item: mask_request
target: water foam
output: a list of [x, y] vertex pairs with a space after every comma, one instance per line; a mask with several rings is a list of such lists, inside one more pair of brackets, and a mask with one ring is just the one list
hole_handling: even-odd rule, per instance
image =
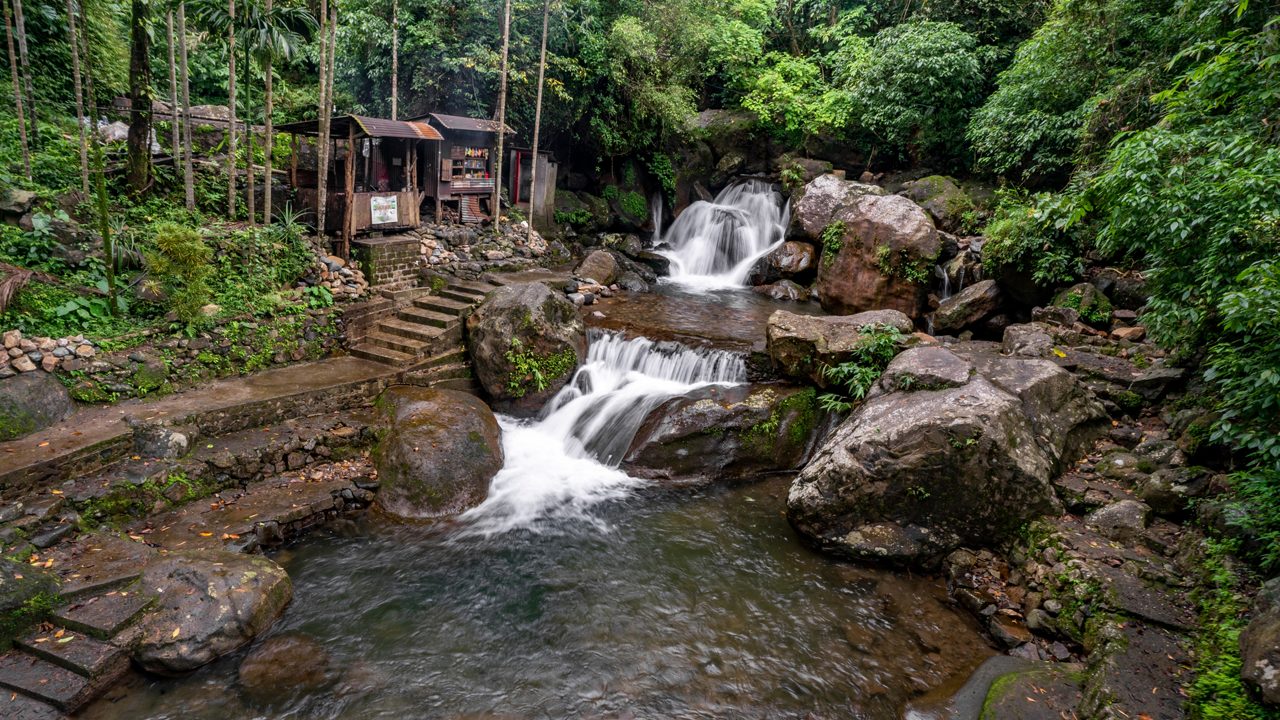
[[663, 237], [669, 248], [661, 252], [671, 260], [670, 281], [696, 289], [712, 290], [744, 286], [754, 263], [783, 242], [790, 219], [790, 208], [774, 185], [763, 180], [746, 180], [725, 188], [712, 202], [699, 201], [692, 204], [679, 215]]

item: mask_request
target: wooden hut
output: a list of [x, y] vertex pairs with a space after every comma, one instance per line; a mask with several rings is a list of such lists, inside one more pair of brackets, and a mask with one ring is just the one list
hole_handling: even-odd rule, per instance
[[[442, 136], [427, 175], [425, 190], [428, 197], [434, 198], [436, 221], [440, 222], [446, 204], [457, 211], [457, 218], [465, 223], [481, 222], [494, 211], [489, 206], [494, 186], [494, 166], [499, 124], [492, 120], [436, 113], [431, 113], [414, 119], [428, 124]], [[512, 133], [508, 126], [505, 132]]]
[[329, 168], [300, 168], [299, 137], [318, 137], [319, 121], [303, 121], [278, 126], [279, 131], [295, 135], [290, 166], [290, 181], [300, 206], [318, 211], [318, 172], [327, 172], [326, 215], [324, 233], [336, 234], [342, 239], [344, 255], [353, 236], [368, 231], [396, 230], [417, 227], [421, 221], [421, 204], [429, 192], [424, 180], [429, 177], [426, 162], [438, 157], [442, 135], [428, 123], [417, 121], [397, 121], [353, 115], [332, 118], [330, 137], [332, 143]]

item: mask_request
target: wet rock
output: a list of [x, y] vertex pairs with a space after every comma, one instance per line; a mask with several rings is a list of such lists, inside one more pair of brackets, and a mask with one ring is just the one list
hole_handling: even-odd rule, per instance
[[[916, 204], [903, 197], [883, 195], [880, 188], [843, 180], [833, 175], [823, 175], [807, 185], [794, 205], [793, 226], [800, 237], [823, 247], [815, 293], [825, 309], [832, 313], [847, 314], [876, 309], [896, 309], [912, 317], [921, 317], [926, 297], [929, 273], [941, 251], [941, 240], [931, 220]], [[828, 227], [844, 229], [837, 237], [823, 236]]]
[[1173, 632], [1134, 621], [1114, 622], [1099, 620], [1093, 632], [1095, 640], [1084, 685], [1084, 693], [1079, 710], [1079, 717], [1116, 718], [1184, 718], [1184, 697], [1180, 691], [1191, 666], [1190, 659], [1179, 644], [1179, 636]]
[[1032, 641], [1033, 637], [1027, 626], [1022, 620], [1000, 613], [996, 613], [989, 618], [988, 629], [994, 639], [1007, 648], [1013, 648]]
[[856, 410], [835, 432], [795, 480], [788, 495], [788, 518], [800, 533], [831, 552], [861, 560], [932, 567], [943, 555], [961, 545], [984, 546], [1008, 536], [1033, 517], [1060, 510], [1050, 479], [1096, 431], [1103, 411], [1069, 374], [1047, 361], [994, 358], [975, 364], [979, 373], [963, 385], [927, 393], [893, 392], [875, 397]]
[[54, 576], [38, 568], [6, 558], [0, 558], [0, 648], [7, 648], [14, 637], [25, 631], [28, 625], [39, 621], [41, 617], [35, 613], [27, 612], [36, 607], [31, 603], [43, 595], [48, 596], [57, 591], [57, 583]]
[[974, 713], [958, 716], [994, 720], [1058, 720], [1077, 716], [1076, 709], [1081, 699], [1082, 691], [1077, 668], [1037, 662], [1029, 668], [1005, 673], [990, 682], [987, 693], [980, 703], [972, 703]]
[[268, 629], [283, 612], [292, 596], [291, 582], [283, 569], [264, 557], [221, 551], [208, 550], [169, 553], [150, 563], [143, 572], [142, 587], [158, 595], [155, 610], [143, 621], [133, 658], [146, 670], [163, 675], [177, 675], [189, 672], [241, 647]]
[[575, 276], [581, 278], [589, 278], [603, 285], [610, 285], [616, 281], [619, 272], [618, 263], [611, 253], [598, 249], [587, 256], [574, 272]]
[[665, 275], [669, 274], [670, 268], [670, 259], [665, 256], [655, 252], [646, 250], [636, 254], [634, 260], [649, 267], [658, 275]]
[[1121, 500], [1098, 509], [1086, 517], [1086, 525], [1095, 529], [1104, 536], [1117, 541], [1125, 541], [1134, 539], [1146, 528], [1151, 510], [1146, 504], [1132, 500]]
[[374, 456], [381, 488], [373, 505], [385, 514], [403, 520], [426, 520], [456, 515], [482, 502], [487, 495], [489, 482], [503, 465], [501, 432], [494, 414], [478, 398], [464, 392], [396, 385], [384, 392], [377, 403], [387, 415], [390, 429], [375, 449]]
[[648, 292], [649, 286], [638, 274], [632, 271], [626, 271], [619, 275], [617, 283], [621, 289], [630, 292]]
[[50, 374], [26, 372], [0, 381], [0, 441], [11, 440], [51, 426], [71, 416], [75, 411], [75, 406], [65, 386]]
[[478, 381], [498, 411], [524, 417], [532, 416], [570, 380], [576, 368], [586, 358], [587, 340], [585, 327], [576, 310], [575, 302], [538, 282], [504, 286], [490, 293], [466, 321], [467, 345]]
[[783, 279], [806, 279], [812, 276], [817, 266], [817, 254], [814, 246], [808, 243], [796, 241], [786, 241], [757, 261], [748, 277], [748, 284], [753, 285], [768, 285]]
[[806, 380], [825, 388], [828, 382], [821, 372], [824, 367], [848, 361], [864, 339], [860, 328], [870, 325], [887, 325], [904, 334], [910, 333], [913, 328], [912, 322], [904, 313], [894, 310], [882, 310], [861, 313], [849, 316], [833, 316], [821, 317], [800, 315], [784, 311], [776, 311], [770, 316], [766, 331], [767, 351], [777, 370], [790, 377]]
[[735, 480], [769, 473], [797, 469], [807, 458], [825, 421], [825, 414], [818, 408], [814, 389], [783, 386], [740, 385], [733, 387], [709, 387], [666, 401], [649, 412], [626, 453], [623, 466], [632, 475], [647, 478], [683, 480]]
[[1054, 344], [1054, 339], [1047, 327], [1037, 323], [1011, 325], [1005, 328], [1003, 337], [1002, 350], [1005, 354], [1022, 357], [1046, 357], [1051, 354]]
[[1001, 300], [1001, 290], [994, 280], [983, 280], [967, 287], [960, 292], [943, 301], [933, 316], [933, 325], [936, 332], [943, 333], [954, 333], [973, 325], [991, 314], [999, 307]]
[[950, 232], [958, 232], [962, 223], [962, 215], [967, 211], [974, 210], [974, 201], [956, 183], [952, 178], [935, 175], [904, 183], [900, 194], [914, 201], [926, 211], [940, 229]]
[[189, 441], [187, 435], [161, 424], [137, 421], [129, 417], [128, 421], [132, 428], [134, 452], [143, 457], [154, 458], [175, 458], [183, 456], [188, 451]]
[[1264, 702], [1274, 706], [1280, 706], [1280, 578], [1274, 578], [1263, 585], [1254, 601], [1253, 618], [1240, 635], [1240, 643], [1243, 679], [1257, 690]]
[[803, 302], [810, 300], [810, 290], [790, 280], [783, 279], [768, 285], [759, 285], [752, 288], [753, 292], [760, 294], [775, 300]]
[[1162, 468], [1142, 479], [1137, 488], [1138, 497], [1159, 515], [1177, 517], [1187, 511], [1190, 501], [1204, 496], [1208, 491], [1210, 483], [1210, 475], [1204, 468], [1195, 467], [1191, 468]]
[[1146, 304], [1148, 297], [1145, 280], [1140, 273], [1112, 268], [1102, 268], [1093, 273], [1092, 284], [1114, 302], [1115, 307], [1131, 311], [1141, 310]]
[[600, 245], [609, 250], [616, 250], [629, 257], [634, 257], [643, 252], [643, 244], [639, 236], [629, 233], [614, 233], [603, 235], [600, 239]]
[[958, 387], [967, 383], [975, 369], [972, 363], [940, 347], [920, 347], [904, 351], [892, 360], [880, 379], [880, 387], [887, 391], [912, 391], [937, 390]]
[[241, 685], [250, 699], [261, 704], [268, 704], [287, 699], [295, 693], [321, 690], [333, 681], [329, 654], [322, 645], [309, 637], [293, 634], [271, 637], [250, 652], [239, 667], [238, 674]]

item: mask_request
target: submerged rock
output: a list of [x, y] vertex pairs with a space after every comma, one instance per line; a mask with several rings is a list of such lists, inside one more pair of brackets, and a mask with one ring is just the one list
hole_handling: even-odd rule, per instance
[[48, 427], [65, 419], [75, 412], [75, 406], [66, 387], [49, 373], [41, 372], [26, 372], [0, 381], [0, 441], [15, 439]]
[[238, 671], [239, 682], [249, 697], [257, 703], [267, 704], [286, 699], [294, 693], [318, 690], [328, 685], [333, 681], [330, 657], [322, 645], [313, 639], [302, 635], [288, 634], [270, 638], [254, 649], [242, 662]]
[[490, 481], [502, 466], [504, 459], [500, 429], [493, 413], [483, 402], [470, 394], [456, 391], [405, 386], [396, 386], [385, 391], [378, 403], [389, 416], [390, 429], [377, 446], [374, 453], [380, 485], [374, 504], [382, 513], [404, 520], [428, 520], [456, 515], [479, 504], [486, 498]]
[[524, 417], [532, 416], [572, 378], [573, 373], [586, 356], [587, 338], [584, 324], [578, 316], [574, 302], [540, 283], [527, 283], [501, 287], [490, 293], [466, 321], [467, 344], [477, 379], [498, 411]]
[[[1003, 540], [1033, 517], [1061, 509], [1050, 480], [1101, 427], [1102, 407], [1066, 372], [1047, 360], [1024, 360], [971, 354], [947, 359], [939, 355], [949, 351], [923, 347], [901, 361], [900, 367], [934, 368], [914, 374], [896, 372], [888, 382], [897, 389], [906, 377], [932, 378], [942, 388], [882, 394], [867, 401], [840, 426], [793, 483], [788, 498], [788, 517], [799, 532], [826, 550], [860, 560], [929, 567], [959, 545], [988, 545]], [[963, 377], [967, 360], [976, 372], [965, 383], [951, 387]]]
[[823, 369], [849, 360], [863, 340], [862, 327], [870, 325], [887, 325], [906, 335], [913, 331], [913, 323], [904, 313], [894, 310], [869, 311], [849, 316], [806, 316], [779, 310], [770, 315], [766, 331], [767, 352], [778, 370], [786, 376], [811, 382], [825, 388], [829, 382], [823, 377]]
[[763, 295], [775, 300], [782, 300], [800, 302], [808, 301], [810, 297], [810, 290], [790, 280], [783, 279], [768, 285], [760, 285], [752, 288], [753, 292]]
[[685, 480], [734, 480], [798, 468], [808, 456], [825, 421], [825, 414], [818, 408], [814, 389], [789, 386], [740, 385], [732, 387], [706, 387], [662, 403], [647, 415], [625, 456], [623, 467], [629, 474], [646, 478]]
[[163, 675], [177, 675], [189, 672], [241, 647], [268, 629], [283, 612], [292, 597], [292, 585], [285, 571], [265, 557], [214, 550], [169, 553], [150, 563], [143, 572], [142, 587], [158, 594], [156, 609], [144, 622], [134, 654], [135, 661], [146, 670]]

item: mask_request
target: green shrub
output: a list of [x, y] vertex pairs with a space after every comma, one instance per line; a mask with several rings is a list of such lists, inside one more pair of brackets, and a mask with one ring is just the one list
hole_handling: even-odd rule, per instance
[[202, 317], [201, 308], [210, 302], [212, 296], [208, 283], [213, 255], [211, 248], [205, 243], [198, 232], [191, 228], [171, 223], [159, 223], [153, 229], [154, 235], [153, 248], [146, 252], [146, 263], [150, 273], [164, 291], [168, 308], [175, 313], [180, 320], [190, 326]]
[[843, 246], [844, 237], [847, 229], [845, 221], [833, 221], [824, 228], [820, 236], [820, 242], [822, 249], [822, 260], [825, 265], [833, 262]]
[[853, 404], [862, 399], [883, 373], [885, 368], [901, 349], [902, 333], [894, 327], [885, 325], [868, 325], [860, 328], [861, 337], [849, 360], [833, 366], [827, 366], [822, 369], [823, 377], [837, 387], [839, 392], [822, 394], [819, 398], [819, 403], [826, 411], [843, 412], [852, 408]]
[[1005, 192], [984, 231], [986, 240], [982, 248], [982, 257], [985, 274], [993, 277], [1010, 270], [1029, 274], [1038, 285], [1045, 286], [1068, 283], [1083, 274], [1083, 231], [1077, 224], [1083, 215], [1083, 208], [1073, 204], [1074, 196], [1041, 194], [1033, 196]]

